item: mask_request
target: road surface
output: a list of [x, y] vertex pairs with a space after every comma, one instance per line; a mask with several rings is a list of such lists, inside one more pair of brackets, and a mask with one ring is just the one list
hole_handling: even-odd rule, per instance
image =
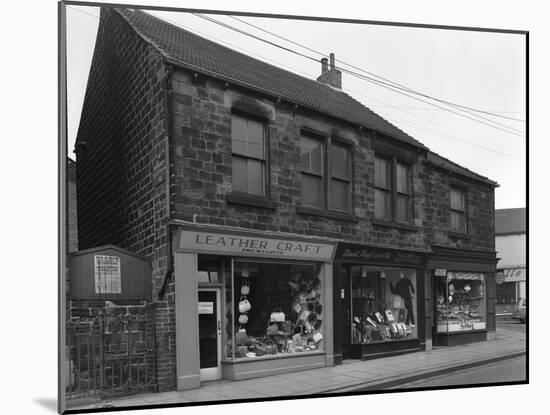
[[523, 357], [509, 359], [490, 364], [433, 377], [412, 382], [389, 388], [390, 389], [423, 388], [479, 384], [480, 385], [487, 383], [503, 382], [526, 381], [526, 359], [524, 355]]

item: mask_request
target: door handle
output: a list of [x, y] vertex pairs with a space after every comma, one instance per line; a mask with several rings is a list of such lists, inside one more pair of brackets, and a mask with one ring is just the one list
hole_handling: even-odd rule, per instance
[[221, 321], [219, 320], [217, 321], [218, 335], [222, 334], [221, 333]]

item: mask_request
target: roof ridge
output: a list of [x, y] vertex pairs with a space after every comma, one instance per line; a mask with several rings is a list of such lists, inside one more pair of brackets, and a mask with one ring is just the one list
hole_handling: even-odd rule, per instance
[[[273, 96], [332, 117], [382, 133], [393, 139], [427, 150], [426, 146], [342, 90], [332, 88], [328, 85], [267, 62], [209, 39], [161, 18], [137, 9], [114, 8], [139, 36], [154, 47], [169, 63], [207, 74], [214, 77]], [[225, 60], [217, 59], [222, 55]]]
[[459, 168], [465, 170], [470, 173], [484, 179], [494, 183], [497, 183], [487, 177], [475, 172], [475, 171], [469, 169], [441, 155], [430, 149], [429, 148], [428, 152], [434, 155], [443, 159], [447, 162], [450, 163]]
[[[342, 90], [334, 89], [330, 85], [321, 83], [315, 79], [305, 76], [284, 68], [280, 67], [237, 50], [201, 35], [195, 32], [179, 26], [167, 20], [164, 20], [156, 16], [139, 9], [133, 9], [133, 13], [139, 13], [144, 14], [155, 19], [164, 24], [170, 25], [178, 30], [184, 31], [192, 35], [202, 39], [206, 41], [216, 43], [220, 47], [254, 60], [262, 64], [268, 65], [277, 70], [286, 72], [290, 73], [307, 81], [317, 83], [325, 87], [333, 89], [336, 92], [343, 92]], [[123, 9], [126, 10], [131, 10], [129, 9]]]

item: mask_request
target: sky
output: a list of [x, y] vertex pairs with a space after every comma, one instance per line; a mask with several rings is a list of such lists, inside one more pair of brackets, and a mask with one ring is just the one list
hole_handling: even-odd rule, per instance
[[[215, 15], [209, 15], [218, 21], [307, 55], [309, 59], [257, 40], [190, 13], [150, 11], [156, 16], [249, 55], [314, 80], [321, 72], [320, 58], [334, 52], [337, 66], [380, 80], [378, 76], [424, 94], [414, 99], [348, 73], [343, 73], [343, 90], [437, 153], [500, 184], [495, 193], [495, 205], [497, 209], [526, 206], [526, 113], [526, 35], [488, 32], [312, 21], [299, 21], [286, 19]], [[95, 7], [69, 5], [67, 10], [68, 24], [68, 51], [67, 55], [69, 120], [68, 151], [72, 155], [97, 30], [99, 9]], [[461, 111], [425, 97], [427, 96], [484, 112]], [[346, 16], [354, 19], [353, 12]]]

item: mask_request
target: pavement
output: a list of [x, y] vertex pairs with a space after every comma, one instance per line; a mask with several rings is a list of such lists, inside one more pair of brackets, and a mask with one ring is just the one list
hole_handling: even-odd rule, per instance
[[513, 330], [507, 327], [497, 329], [495, 340], [485, 341], [453, 346], [436, 347], [429, 351], [423, 351], [364, 361], [358, 360], [347, 360], [341, 365], [238, 381], [222, 380], [203, 383], [199, 389], [156, 393], [148, 393], [112, 399], [90, 405], [90, 403], [74, 406], [68, 401], [68, 410], [112, 407], [121, 408], [125, 407], [179, 404], [199, 404], [204, 402], [257, 399], [281, 397], [291, 397], [341, 393], [346, 392], [383, 390], [413, 381], [525, 355], [526, 351], [526, 337], [525, 330]]

